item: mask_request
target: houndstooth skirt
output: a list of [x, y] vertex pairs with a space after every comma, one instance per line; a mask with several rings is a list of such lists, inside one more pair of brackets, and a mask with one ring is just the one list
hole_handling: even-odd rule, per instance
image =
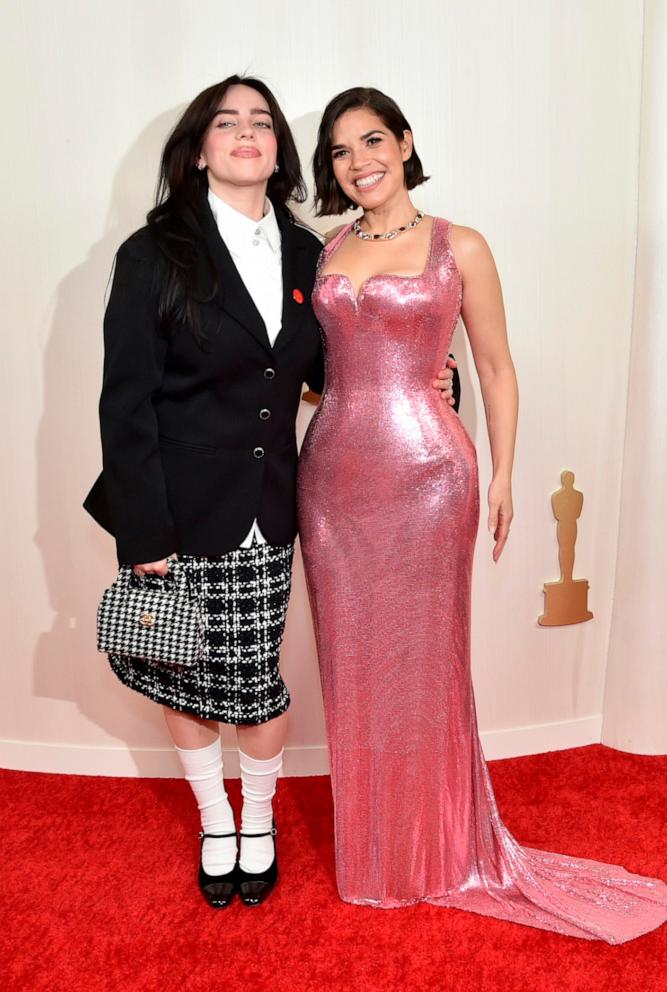
[[127, 656], [109, 655], [109, 662], [114, 672], [125, 685], [170, 708], [231, 724], [262, 724], [286, 711], [291, 699], [279, 670], [279, 657], [290, 590], [293, 547], [262, 544], [246, 549], [238, 549], [216, 558], [179, 555], [189, 574], [200, 604], [208, 646], [208, 656], [195, 666], [185, 667], [158, 664]]

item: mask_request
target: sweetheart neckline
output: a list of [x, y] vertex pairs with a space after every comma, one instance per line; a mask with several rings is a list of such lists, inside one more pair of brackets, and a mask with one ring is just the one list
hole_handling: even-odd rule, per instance
[[[434, 216], [432, 222], [429, 241], [429, 248], [425, 266], [419, 274], [412, 276], [390, 273], [376, 273], [363, 280], [357, 293], [355, 293], [354, 286], [349, 276], [344, 273], [336, 272], [323, 273], [320, 269], [318, 273], [318, 281], [336, 276], [346, 281], [352, 292], [355, 308], [359, 308], [360, 301], [368, 284], [377, 279], [395, 278], [404, 281], [412, 281], [424, 278], [430, 269], [434, 252], [435, 228], [439, 218]], [[327, 259], [327, 262], [333, 257], [352, 227], [351, 223], [345, 236], [341, 239]]]

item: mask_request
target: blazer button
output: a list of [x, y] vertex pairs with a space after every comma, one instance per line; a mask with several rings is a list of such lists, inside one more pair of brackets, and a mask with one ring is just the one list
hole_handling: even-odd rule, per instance
[[253, 453], [253, 454], [256, 459], [260, 459], [263, 457], [265, 453], [263, 448], [259, 446], [254, 448]]
[[259, 416], [261, 420], [267, 420], [270, 418], [271, 414], [270, 410], [265, 408], [264, 408], [259, 411]]
[[266, 368], [264, 372], [264, 377], [269, 380], [274, 379], [276, 374], [274, 369], [270, 368]]

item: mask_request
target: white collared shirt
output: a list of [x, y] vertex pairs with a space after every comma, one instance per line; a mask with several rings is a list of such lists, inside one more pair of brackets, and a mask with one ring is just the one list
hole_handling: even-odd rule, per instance
[[251, 297], [265, 324], [269, 341], [272, 347], [281, 329], [283, 293], [282, 276], [281, 238], [273, 206], [267, 197], [265, 204], [265, 213], [261, 220], [256, 221], [239, 212], [217, 196], [209, 189], [208, 200], [220, 234]]
[[[217, 196], [209, 188], [208, 201], [220, 234], [249, 293], [264, 322], [269, 340], [272, 348], [281, 329], [283, 293], [281, 242], [280, 233], [272, 204], [267, 198], [265, 204], [265, 213], [261, 220], [256, 221], [239, 212]], [[241, 544], [240, 548], [250, 548], [253, 543], [264, 544], [266, 541], [255, 519], [247, 536]]]

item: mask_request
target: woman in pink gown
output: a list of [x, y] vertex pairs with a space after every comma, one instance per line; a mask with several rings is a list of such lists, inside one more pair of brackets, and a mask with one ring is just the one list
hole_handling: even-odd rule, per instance
[[[478, 475], [475, 447], [454, 410], [441, 403], [429, 384], [447, 352], [458, 317], [462, 314], [480, 376], [495, 470], [489, 492], [489, 519], [497, 561], [507, 538], [512, 515], [511, 475], [516, 417], [516, 384], [506, 339], [500, 287], [488, 246], [476, 232], [417, 214], [407, 191], [425, 180], [407, 122], [394, 102], [376, 90], [354, 89], [333, 99], [324, 113], [314, 160], [320, 213], [339, 213], [355, 203], [365, 210], [359, 224], [344, 226], [323, 252], [312, 300], [324, 334], [327, 368], [325, 393], [303, 445], [299, 470], [299, 526], [320, 658], [334, 796], [337, 882], [343, 900], [380, 907], [396, 907], [421, 901], [472, 911], [570, 935], [619, 943], [658, 927], [667, 917], [667, 885], [617, 867], [520, 846], [501, 821], [478, 737], [469, 653], [471, 569], [479, 515]], [[380, 403], [371, 385], [382, 377], [389, 384]]]

